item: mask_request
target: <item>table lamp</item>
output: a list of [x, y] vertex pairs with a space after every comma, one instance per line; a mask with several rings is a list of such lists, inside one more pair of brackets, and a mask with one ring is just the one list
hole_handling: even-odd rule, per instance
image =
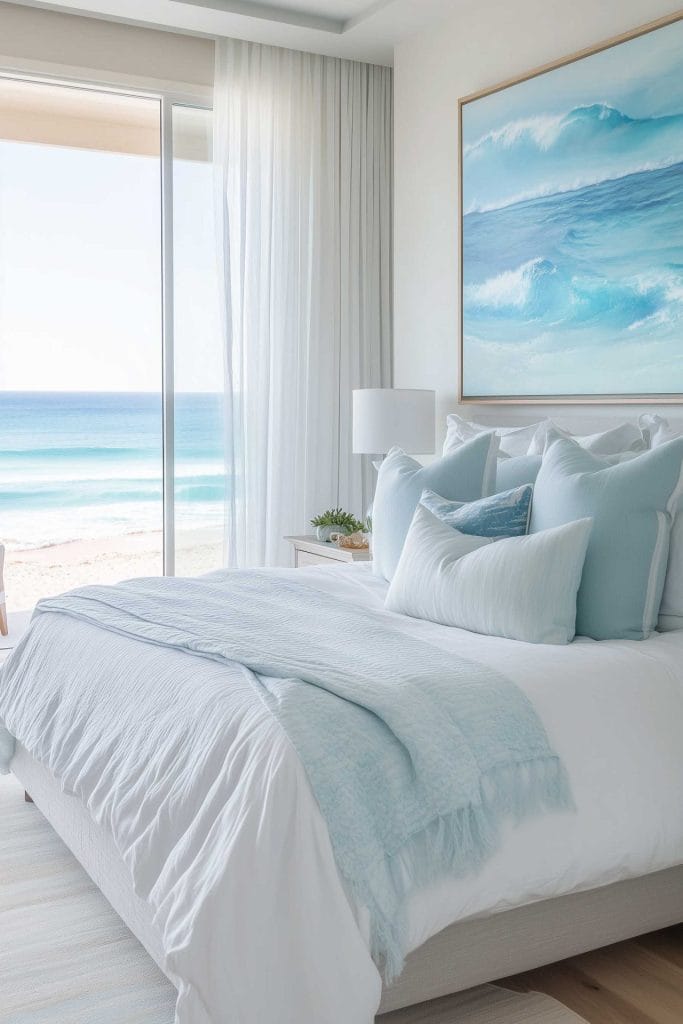
[[358, 454], [385, 455], [394, 445], [411, 454], [432, 454], [435, 450], [435, 392], [431, 390], [376, 388], [353, 390], [353, 452]]

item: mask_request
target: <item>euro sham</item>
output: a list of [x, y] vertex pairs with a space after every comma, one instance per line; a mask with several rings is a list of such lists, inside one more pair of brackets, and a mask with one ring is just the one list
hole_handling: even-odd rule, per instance
[[424, 466], [398, 448], [392, 449], [380, 467], [373, 505], [373, 573], [390, 581], [399, 561], [405, 539], [416, 507], [424, 490], [429, 489], [448, 499], [469, 502], [491, 493], [495, 486], [497, 438], [488, 432], [468, 441], [451, 453]]
[[628, 452], [642, 452], [648, 448], [647, 437], [639, 426], [634, 423], [626, 422], [608, 430], [588, 435], [575, 435], [557, 426], [554, 422], [548, 420], [539, 426], [529, 448], [528, 455], [542, 455], [549, 443], [559, 436], [572, 440], [586, 450], [600, 456], [615, 456]]
[[542, 459], [541, 455], [525, 455], [497, 461], [496, 490], [499, 492], [506, 491], [524, 484], [534, 484], [540, 470]]
[[585, 450], [572, 440], [559, 438], [546, 450], [535, 486], [530, 532], [534, 534], [584, 517], [591, 517], [594, 523], [588, 547], [577, 604], [577, 633], [597, 639], [646, 639], [657, 625], [665, 578], [672, 520], [683, 486], [683, 437], [630, 460], [613, 465]]
[[537, 422], [527, 426], [519, 427], [492, 427], [467, 420], [456, 414], [448, 414], [447, 419], [447, 433], [443, 448], [443, 454], [445, 455], [455, 450], [468, 440], [483, 434], [494, 433], [499, 441], [499, 454], [500, 458], [526, 455], [538, 429], [545, 423], [551, 424], [549, 420]]

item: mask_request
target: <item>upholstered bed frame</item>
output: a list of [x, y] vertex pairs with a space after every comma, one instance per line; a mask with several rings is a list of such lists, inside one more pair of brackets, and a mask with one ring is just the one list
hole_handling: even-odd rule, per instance
[[[683, 866], [595, 889], [541, 902], [489, 916], [458, 923], [443, 930], [410, 955], [402, 976], [382, 993], [381, 1013], [452, 993], [640, 934], [683, 921]], [[58, 782], [20, 746], [11, 765], [14, 773], [32, 799], [142, 945], [163, 970], [163, 957], [160, 940], [147, 905], [132, 892], [127, 870], [110, 837], [93, 822], [78, 800], [61, 792]]]

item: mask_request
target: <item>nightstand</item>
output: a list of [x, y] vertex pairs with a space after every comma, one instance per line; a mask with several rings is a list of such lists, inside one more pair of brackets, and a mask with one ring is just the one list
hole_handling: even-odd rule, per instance
[[320, 541], [314, 536], [288, 536], [284, 538], [292, 544], [294, 555], [294, 567], [301, 567], [319, 564], [330, 564], [336, 562], [364, 562], [371, 561], [372, 557], [369, 549], [360, 549], [339, 548], [334, 544]]

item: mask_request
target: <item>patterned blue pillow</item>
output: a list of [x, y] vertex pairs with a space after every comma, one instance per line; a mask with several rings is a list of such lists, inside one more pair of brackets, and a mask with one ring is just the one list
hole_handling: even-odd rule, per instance
[[420, 503], [445, 524], [455, 528], [462, 533], [485, 537], [501, 538], [527, 535], [529, 523], [533, 491], [533, 486], [528, 483], [520, 487], [467, 503], [448, 500], [428, 489], [423, 490]]

